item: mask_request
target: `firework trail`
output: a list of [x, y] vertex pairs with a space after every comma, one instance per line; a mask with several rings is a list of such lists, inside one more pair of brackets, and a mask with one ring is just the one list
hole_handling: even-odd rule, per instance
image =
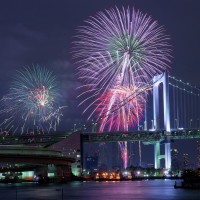
[[[143, 107], [141, 103], [146, 101], [145, 95], [140, 94], [142, 97], [132, 98], [132, 102], [128, 101], [124, 104], [123, 109], [120, 105], [117, 112], [112, 114], [112, 110], [116, 110], [118, 104], [125, 101], [126, 95], [136, 92], [142, 88], [151, 81], [154, 76], [168, 70], [171, 58], [171, 52], [169, 42], [169, 38], [165, 34], [164, 28], [154, 21], [148, 16], [139, 11], [122, 8], [122, 10], [117, 8], [98, 13], [95, 17], [91, 17], [86, 21], [86, 25], [79, 28], [79, 33], [77, 36], [77, 40], [74, 45], [74, 56], [78, 65], [78, 75], [79, 79], [84, 84], [79, 88], [84, 91], [78, 96], [84, 100], [79, 104], [88, 104], [84, 111], [90, 112], [89, 118], [97, 112], [101, 121], [100, 131], [107, 130], [118, 130], [127, 131], [129, 127], [135, 124], [139, 125], [139, 121]], [[124, 167], [127, 163], [127, 142], [119, 144], [122, 151], [122, 157], [124, 161]], [[131, 112], [132, 120], [128, 116], [128, 110]], [[130, 111], [129, 106], [135, 109]], [[103, 112], [106, 117], [101, 117]]]
[[[136, 124], [137, 126], [139, 120], [142, 116], [145, 100], [144, 95], [139, 95], [131, 100], [130, 102], [129, 100], [130, 96], [135, 90], [135, 88], [126, 88], [122, 87], [120, 88], [116, 88], [108, 90], [108, 92], [103, 94], [99, 99], [99, 103], [97, 106], [98, 118], [100, 118], [100, 126], [99, 131], [103, 133], [103, 130], [114, 131], [127, 131]], [[123, 161], [124, 168], [126, 169], [127, 167], [128, 161], [128, 157], [127, 142], [118, 142], [121, 152], [121, 157]], [[125, 106], [122, 106], [112, 111], [111, 108], [113, 108], [118, 107], [121, 103], [121, 102], [125, 103]]]
[[38, 65], [34, 66], [28, 67], [24, 67], [20, 70], [16, 72], [15, 76], [8, 93], [0, 101], [0, 111], [1, 119], [3, 116], [3, 120], [0, 126], [1, 128], [14, 132], [12, 133], [19, 132], [23, 133], [30, 129], [35, 129], [39, 130], [44, 129], [49, 131], [51, 130], [55, 130], [62, 116], [62, 109], [65, 107], [60, 107], [57, 103], [59, 95], [57, 87], [56, 78], [52, 73], [45, 68], [41, 67]]

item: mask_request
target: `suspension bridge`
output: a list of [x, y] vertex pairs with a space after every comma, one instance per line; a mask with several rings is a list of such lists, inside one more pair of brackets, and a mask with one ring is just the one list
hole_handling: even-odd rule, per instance
[[[153, 77], [153, 81], [151, 94], [149, 100], [145, 106], [145, 112], [144, 117], [137, 125], [137, 130], [130, 131], [126, 132], [113, 132], [98, 134], [91, 133], [83, 136], [83, 142], [127, 141], [141, 141], [145, 144], [150, 144], [154, 145], [154, 168], [160, 168], [160, 160], [163, 159], [165, 160], [165, 168], [170, 170], [171, 164], [171, 141], [177, 139], [195, 139], [200, 138], [200, 89], [197, 87], [171, 76], [168, 76], [168, 73], [164, 73]], [[160, 151], [160, 147], [161, 143], [165, 145], [165, 154], [161, 155]]]
[[[153, 77], [153, 81], [151, 94], [145, 106], [144, 118], [139, 122], [138, 122], [136, 130], [130, 130], [126, 132], [109, 132], [97, 133], [92, 126], [92, 131], [88, 132], [83, 131], [79, 131], [80, 139], [80, 148], [83, 147], [82, 143], [97, 142], [106, 142], [129, 141], [140, 141], [146, 144], [154, 145], [154, 168], [160, 168], [160, 160], [165, 159], [165, 168], [170, 170], [171, 164], [171, 141], [178, 139], [196, 139], [200, 138], [200, 89], [197, 87], [171, 76], [166, 73]], [[36, 134], [23, 135], [1, 134], [0, 137], [0, 145], [23, 144], [43, 144], [45, 147], [57, 143], [70, 137], [74, 133], [68, 132], [56, 132], [58, 133]], [[161, 156], [160, 149], [160, 145], [164, 143], [165, 149], [165, 153]], [[94, 127], [97, 124], [93, 123]]]

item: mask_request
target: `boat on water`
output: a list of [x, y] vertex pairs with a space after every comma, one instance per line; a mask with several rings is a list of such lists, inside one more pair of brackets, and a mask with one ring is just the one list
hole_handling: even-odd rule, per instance
[[178, 184], [177, 184], [176, 180], [175, 183], [174, 188], [177, 189], [177, 188], [190, 189], [200, 189], [200, 179], [197, 181], [192, 180], [190, 181], [182, 181], [180, 185]]
[[174, 186], [175, 189], [179, 188], [188, 189], [200, 189], [200, 169], [199, 169], [195, 171], [191, 170], [188, 170], [184, 171], [183, 176], [183, 180], [181, 183], [177, 183], [176, 180]]

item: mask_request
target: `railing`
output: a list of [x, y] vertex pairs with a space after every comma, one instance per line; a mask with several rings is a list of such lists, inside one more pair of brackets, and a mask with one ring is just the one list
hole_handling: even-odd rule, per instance
[[[106, 142], [127, 141], [139, 141], [152, 143], [156, 142], [160, 142], [164, 140], [183, 139], [187, 139], [200, 138], [200, 129], [186, 129], [182, 130], [171, 130], [171, 132], [167, 133], [167, 132], [163, 130], [153, 131], [144, 131], [122, 132], [114, 132], [92, 133], [83, 133], [82, 136], [82, 141], [85, 142]], [[36, 144], [34, 145], [41, 144], [45, 145], [51, 143], [53, 143], [52, 144], [60, 141], [63, 139], [67, 138], [70, 134], [55, 134], [51, 135], [47, 135], [19, 136], [12, 135], [14, 136], [8, 136], [4, 137], [0, 136], [0, 145], [4, 145], [9, 144], [7, 145], [24, 144]]]
[[152, 143], [164, 141], [169, 142], [170, 140], [179, 139], [189, 139], [200, 138], [200, 130], [198, 129], [188, 129], [186, 130], [180, 130], [172, 131], [168, 133], [162, 130], [160, 131], [146, 131], [124, 132], [120, 132], [100, 133], [93, 133], [83, 134], [82, 138], [83, 142], [108, 142], [127, 141], [141, 141], [147, 143]]

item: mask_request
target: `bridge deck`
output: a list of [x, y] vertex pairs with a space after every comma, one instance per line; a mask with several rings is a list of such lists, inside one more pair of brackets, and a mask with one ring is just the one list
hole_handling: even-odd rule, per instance
[[[82, 133], [82, 141], [85, 142], [107, 142], [128, 141], [141, 141], [147, 144], [147, 143], [151, 144], [157, 142], [174, 140], [179, 139], [196, 139], [200, 138], [200, 130], [198, 129], [187, 129], [183, 130], [173, 130], [169, 133], [165, 132], [164, 130], [150, 131], [143, 131], [121, 132], [114, 132], [92, 133]], [[61, 133], [57, 134], [53, 134], [33, 135], [14, 135], [0, 136], [0, 145], [7, 145], [24, 144], [45, 146], [46, 145], [53, 144], [62, 140], [66, 138], [73, 133]]]
[[98, 133], [85, 133], [82, 138], [84, 143], [85, 142], [108, 142], [127, 141], [141, 141], [147, 144], [148, 143], [152, 143], [164, 141], [168, 141], [179, 139], [191, 139], [200, 138], [200, 130], [198, 129], [189, 129], [187, 130], [178, 130], [172, 131], [168, 133], [164, 131], [144, 131], [124, 132], [118, 132]]

